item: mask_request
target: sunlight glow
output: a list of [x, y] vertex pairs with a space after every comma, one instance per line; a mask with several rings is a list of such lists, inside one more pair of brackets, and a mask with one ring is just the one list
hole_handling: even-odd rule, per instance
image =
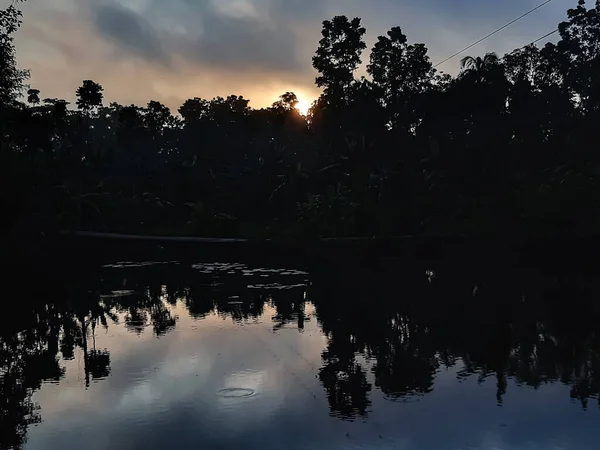
[[296, 109], [303, 115], [307, 114], [312, 103], [305, 99], [301, 98], [298, 99], [298, 104], [296, 105]]

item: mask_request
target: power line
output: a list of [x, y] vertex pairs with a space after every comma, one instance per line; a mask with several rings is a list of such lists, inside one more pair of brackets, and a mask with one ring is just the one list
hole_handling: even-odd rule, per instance
[[554, 34], [558, 32], [560, 30], [556, 29], [539, 38], [527, 45], [532, 45]]
[[552, 0], [546, 0], [541, 4], [532, 9], [518, 17], [501, 27], [491, 33], [480, 39], [456, 53], [448, 57], [434, 66], [435, 68], [441, 65], [457, 56], [467, 50], [471, 48], [503, 30], [516, 22], [529, 15], [551, 2]]

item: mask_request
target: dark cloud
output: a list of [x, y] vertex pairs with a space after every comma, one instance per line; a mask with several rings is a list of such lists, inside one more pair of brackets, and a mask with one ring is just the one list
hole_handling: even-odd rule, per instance
[[325, 9], [325, 5], [328, 1], [320, 0], [271, 0], [271, 9], [277, 16], [293, 22], [301, 21], [307, 21], [320, 23], [329, 17], [324, 17]]
[[[318, 0], [248, 0], [244, 2], [224, 2], [217, 7], [212, 1], [174, 0], [168, 4], [150, 1], [143, 12], [137, 13], [113, 3], [104, 3], [92, 6], [94, 26], [105, 36], [118, 43], [122, 50], [132, 52], [149, 61], [168, 62], [175, 54], [217, 71], [236, 72], [242, 70], [257, 72], [296, 73], [310, 71], [310, 62], [303, 47], [302, 26], [307, 23], [318, 24], [323, 20], [323, 2]], [[244, 11], [241, 5], [245, 5], [248, 9]]]
[[303, 47], [306, 41], [306, 27], [318, 26], [324, 18], [324, 0], [264, 0], [256, 2], [260, 18], [252, 19], [234, 19], [227, 17], [219, 17], [211, 11], [205, 22], [205, 34], [201, 41], [202, 55], [216, 63], [220, 62], [228, 67], [239, 68], [249, 65], [269, 71], [290, 72], [306, 72], [311, 70], [311, 59], [307, 59]]
[[156, 62], [167, 65], [171, 62], [169, 56], [163, 47], [156, 32], [146, 20], [141, 16], [116, 4], [108, 4], [97, 4], [93, 6], [93, 23], [100, 33], [115, 41], [125, 49], [127, 49], [149, 61]]
[[296, 39], [291, 30], [278, 23], [265, 23], [257, 18], [235, 18], [212, 13], [205, 15], [203, 35], [198, 39], [198, 52], [196, 56], [201, 62], [220, 69], [241, 70], [245, 68], [260, 69], [267, 71], [290, 71], [303, 70], [306, 63], [298, 58]]

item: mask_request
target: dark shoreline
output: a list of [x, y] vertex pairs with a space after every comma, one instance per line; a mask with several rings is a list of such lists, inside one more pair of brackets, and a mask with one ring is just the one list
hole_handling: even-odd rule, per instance
[[38, 271], [51, 273], [67, 271], [85, 272], [87, 268], [118, 261], [173, 261], [191, 262], [208, 261], [240, 261], [252, 263], [275, 262], [280, 264], [337, 266], [341, 268], [377, 266], [391, 260], [402, 266], [445, 267], [479, 271], [508, 270], [517, 266], [558, 268], [562, 271], [591, 270], [597, 266], [600, 247], [600, 236], [576, 237], [533, 237], [525, 238], [482, 236], [478, 237], [456, 236], [436, 236], [381, 238], [350, 238], [344, 239], [264, 240], [172, 237], [131, 235], [87, 232], [63, 232], [44, 236], [4, 236], [0, 245], [1, 250], [0, 262], [2, 266], [32, 266]]

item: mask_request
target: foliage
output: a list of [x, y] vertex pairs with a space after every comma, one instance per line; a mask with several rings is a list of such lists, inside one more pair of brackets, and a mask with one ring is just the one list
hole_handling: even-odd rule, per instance
[[82, 86], [79, 87], [76, 92], [77, 98], [77, 104], [78, 108], [86, 112], [91, 111], [93, 107], [98, 107], [102, 105], [103, 95], [103, 87], [91, 80], [84, 80]]
[[321, 74], [316, 79], [317, 86], [324, 88], [326, 97], [336, 100], [343, 98], [354, 79], [354, 73], [360, 64], [362, 52], [366, 49], [366, 45], [362, 39], [367, 30], [361, 26], [361, 18], [356, 18], [349, 20], [344, 16], [337, 16], [330, 20], [323, 21], [322, 38], [313, 60], [313, 67]]
[[388, 112], [391, 128], [400, 128], [408, 131], [418, 124], [419, 120], [416, 114], [419, 99], [430, 89], [434, 71], [427, 55], [427, 50], [424, 44], [407, 45], [407, 38], [399, 27], [394, 27], [389, 31], [387, 36], [380, 36], [372, 51], [368, 71], [377, 87]]
[[[196, 97], [186, 100], [175, 115], [162, 103], [151, 100], [146, 106], [105, 104], [102, 85], [86, 79], [77, 90], [76, 110], [63, 100], [44, 98], [38, 89], [23, 90], [27, 73], [17, 68], [13, 37], [20, 24], [20, 12], [13, 5], [0, 14], [0, 93], [2, 97], [0, 207], [6, 212], [3, 229], [24, 232], [65, 228], [142, 233], [175, 231], [179, 234], [258, 237], [291, 236], [359, 236], [442, 233], [542, 234], [597, 233], [600, 193], [596, 186], [600, 157], [595, 150], [595, 128], [600, 116], [600, 1], [588, 9], [582, 0], [560, 26], [560, 42], [539, 48], [531, 44], [501, 57], [492, 53], [463, 59], [458, 77], [436, 72], [422, 43], [411, 43], [398, 26], [378, 38], [370, 54], [367, 78], [355, 75], [366, 47], [361, 19], [338, 16], [323, 22], [322, 38], [312, 62], [319, 74], [315, 83], [324, 90], [305, 117], [297, 109], [299, 98], [292, 92], [285, 92], [270, 108], [252, 109], [247, 98], [235, 95], [205, 99]], [[25, 92], [27, 104], [18, 101]]]
[[16, 62], [16, 58], [13, 35], [19, 28], [21, 24], [21, 13], [14, 4], [4, 10], [0, 10], [0, 107], [4, 107], [12, 104], [17, 100], [20, 95], [28, 76], [28, 71], [18, 69]]

